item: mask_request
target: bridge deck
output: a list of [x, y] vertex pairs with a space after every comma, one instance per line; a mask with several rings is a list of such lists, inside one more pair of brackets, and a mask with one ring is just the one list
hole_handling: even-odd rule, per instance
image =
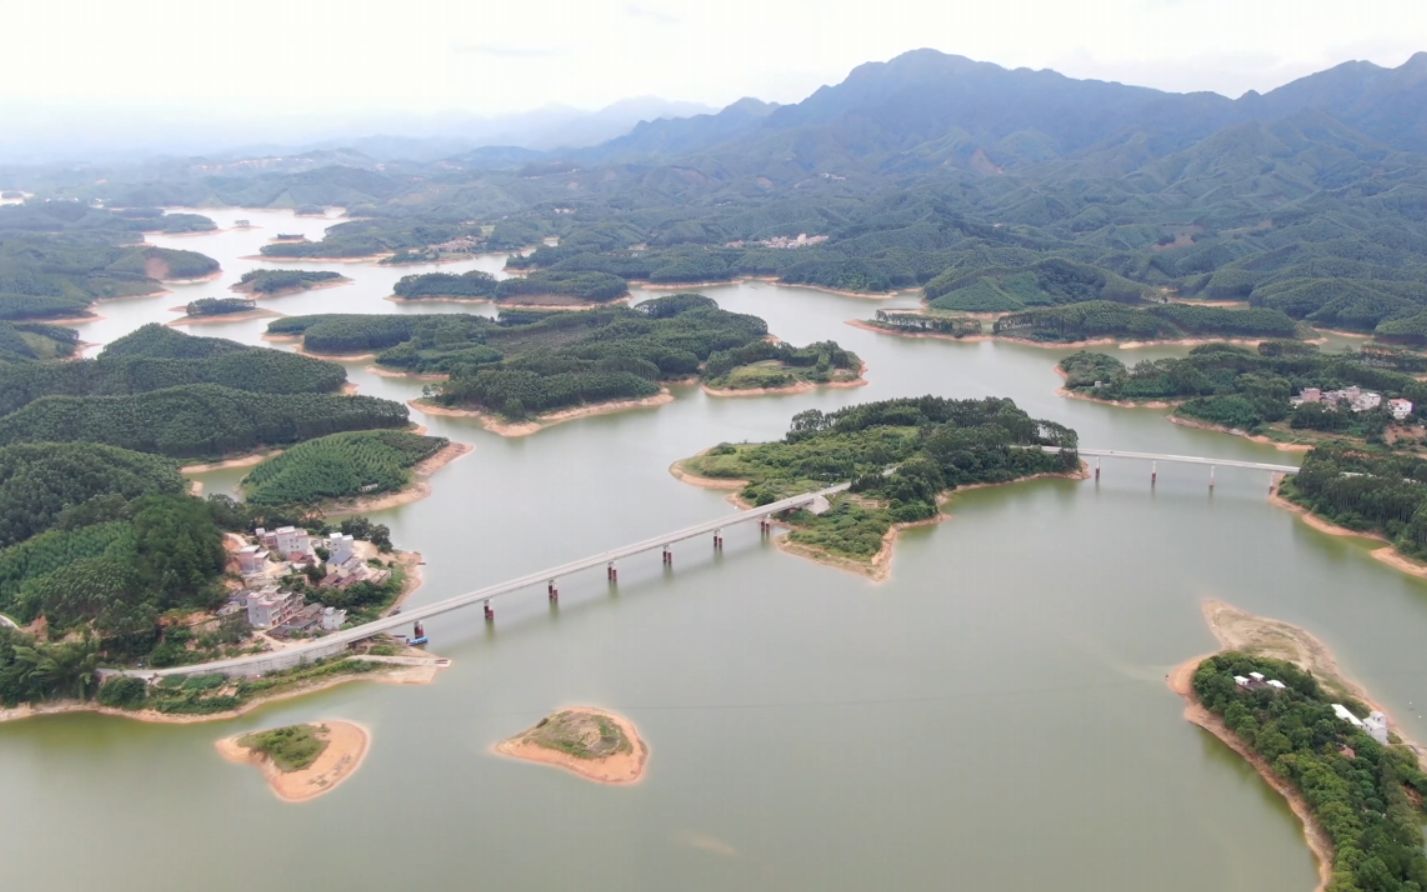
[[[303, 652], [329, 652], [336, 646], [354, 643], [379, 634], [410, 626], [415, 622], [515, 592], [575, 573], [595, 568], [648, 551], [660, 550], [667, 545], [712, 533], [720, 529], [806, 505], [816, 499], [845, 491], [851, 484], [843, 483], [828, 488], [791, 497], [684, 528], [428, 604], [404, 609], [402, 613], [342, 630], [284, 650], [283, 654], [299, 654]], [[200, 665], [205, 672], [228, 673], [269, 661], [273, 654], [266, 653], [209, 662]], [[164, 669], [128, 670], [123, 673], [147, 677], [194, 673], [195, 666], [181, 666]]]

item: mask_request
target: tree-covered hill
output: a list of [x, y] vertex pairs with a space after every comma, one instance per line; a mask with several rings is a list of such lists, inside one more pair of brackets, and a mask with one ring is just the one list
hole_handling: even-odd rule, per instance
[[450, 444], [446, 438], [424, 436], [403, 431], [386, 430], [338, 433], [307, 441], [265, 461], [253, 469], [243, 481], [246, 500], [256, 504], [283, 505], [312, 505], [323, 501], [389, 492], [400, 489], [410, 482], [411, 468]]
[[110, 343], [96, 359], [0, 364], [0, 415], [15, 411], [44, 396], [111, 396], [133, 394], [198, 383], [209, 383], [257, 393], [328, 393], [341, 389], [347, 375], [340, 365], [269, 348], [254, 347], [223, 339], [194, 337], [153, 322]]
[[94, 442], [181, 458], [207, 458], [296, 442], [339, 431], [404, 427], [409, 414], [403, 404], [371, 397], [322, 394], [253, 393], [212, 384], [193, 384], [119, 396], [46, 396], [0, 418], [0, 445], [24, 442]]

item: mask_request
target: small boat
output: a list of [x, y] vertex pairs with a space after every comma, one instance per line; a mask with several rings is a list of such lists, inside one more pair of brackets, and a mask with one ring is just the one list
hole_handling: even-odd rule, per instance
[[429, 641], [428, 636], [422, 635], [422, 636], [410, 639], [407, 642], [408, 646], [418, 647], [427, 645]]

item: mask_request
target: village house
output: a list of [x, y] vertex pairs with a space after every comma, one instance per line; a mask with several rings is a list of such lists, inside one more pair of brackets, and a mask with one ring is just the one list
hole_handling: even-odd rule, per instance
[[354, 537], [348, 534], [332, 533], [323, 541], [323, 545], [328, 553], [327, 563], [332, 564], [341, 564], [353, 556], [355, 544]]
[[238, 549], [236, 556], [240, 574], [244, 576], [256, 575], [262, 573], [266, 568], [269, 552], [260, 545], [252, 544]]
[[246, 606], [248, 622], [254, 629], [271, 629], [288, 624], [304, 604], [304, 598], [292, 592], [278, 590], [277, 586], [269, 586], [257, 591], [251, 591], [246, 594]]
[[1412, 402], [1403, 398], [1395, 398], [1388, 401], [1389, 411], [1394, 420], [1400, 421], [1404, 421], [1412, 414], [1414, 406]]

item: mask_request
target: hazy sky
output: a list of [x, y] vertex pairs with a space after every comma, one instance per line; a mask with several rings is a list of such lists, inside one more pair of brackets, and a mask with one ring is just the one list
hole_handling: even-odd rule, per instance
[[1049, 67], [1073, 76], [1102, 78], [1178, 90], [1209, 89], [1235, 96], [1250, 88], [1264, 90], [1346, 59], [1366, 59], [1394, 67], [1427, 44], [1427, 0], [876, 0], [711, 0], [702, 3], [673, 0], [231, 0], [12, 0], [0, 11], [0, 100], [97, 100], [110, 105], [189, 106], [196, 102], [242, 115], [258, 111], [352, 110], [467, 111], [486, 115], [560, 103], [593, 108], [627, 96], [650, 95], [722, 105], [747, 94], [779, 101], [797, 101], [821, 84], [839, 81], [854, 65], [925, 46], [1010, 66]]

